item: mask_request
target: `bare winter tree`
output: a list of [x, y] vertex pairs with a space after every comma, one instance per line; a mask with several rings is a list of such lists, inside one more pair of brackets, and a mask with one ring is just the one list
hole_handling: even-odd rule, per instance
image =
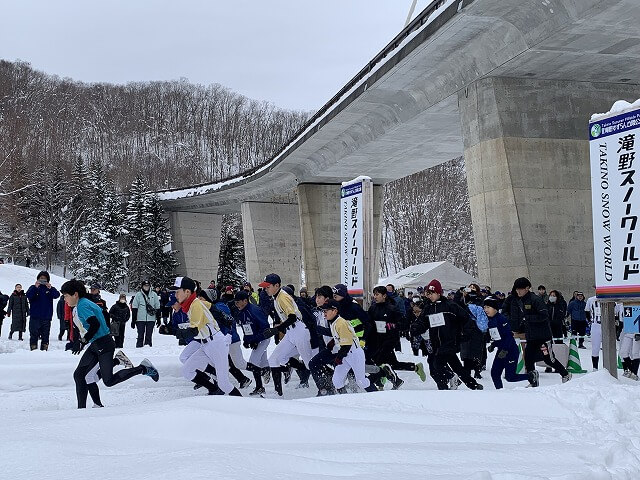
[[446, 260], [473, 275], [477, 273], [477, 265], [463, 157], [459, 158], [387, 184], [384, 191], [384, 205], [382, 222], [381, 261], [380, 267], [382, 276], [387, 276], [412, 265], [429, 262]]

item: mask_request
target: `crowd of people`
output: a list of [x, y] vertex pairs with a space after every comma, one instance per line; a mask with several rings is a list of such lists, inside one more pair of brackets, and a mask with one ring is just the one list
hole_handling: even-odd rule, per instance
[[[184, 348], [179, 358], [184, 378], [209, 394], [241, 396], [241, 391], [254, 384], [250, 396], [263, 396], [270, 382], [279, 397], [295, 372], [299, 380], [297, 388], [309, 388], [313, 381], [319, 396], [359, 391], [372, 392], [384, 389], [386, 385], [398, 390], [404, 382], [399, 372], [414, 372], [424, 383], [428, 374], [440, 390], [456, 389], [463, 383], [471, 390], [484, 389], [478, 381], [487, 368], [488, 354], [496, 351], [489, 372], [496, 389], [503, 388], [503, 379], [509, 382], [527, 382], [527, 386], [538, 387], [540, 378], [535, 362], [545, 362], [545, 373], [559, 374], [565, 383], [572, 375], [556, 357], [553, 349], [570, 335], [578, 339], [578, 348], [585, 348], [584, 337], [591, 336], [593, 370], [598, 368], [601, 345], [601, 312], [596, 296], [585, 300], [584, 294], [576, 290], [568, 304], [558, 290], [547, 291], [541, 284], [535, 293], [528, 278], [515, 279], [512, 291], [506, 295], [474, 283], [446, 293], [437, 279], [413, 292], [398, 292], [392, 284], [373, 288], [373, 302], [366, 311], [349, 293], [346, 285], [320, 286], [312, 294], [303, 288], [296, 294], [294, 285], [284, 285], [277, 274], [267, 275], [256, 292], [248, 281], [238, 287], [217, 287], [213, 281], [205, 288], [189, 277], [178, 277], [170, 288], [154, 287], [145, 281], [128, 303], [124, 292], [109, 309], [100, 294], [100, 284], [91, 284], [89, 290], [77, 279], [66, 282], [59, 293], [50, 283], [49, 273], [43, 271], [25, 293], [18, 284], [6, 303], [12, 320], [9, 339], [17, 332], [21, 341], [26, 328], [26, 316], [30, 316], [29, 328], [31, 349], [47, 350], [55, 300], [59, 298], [56, 310], [60, 325], [59, 341], [66, 337], [67, 349], [77, 355], [85, 350], [74, 374], [79, 409], [85, 407], [88, 394], [96, 406], [101, 406], [97, 381], [110, 387], [141, 373], [158, 382], [159, 372], [146, 358], [136, 368], [122, 350], [127, 324], [137, 331], [136, 347], [152, 346], [154, 332], [174, 336]], [[637, 381], [640, 361], [640, 332], [621, 304], [615, 306], [624, 375]], [[395, 353], [402, 350], [402, 337], [408, 340], [415, 361], [400, 361]], [[524, 358], [525, 372], [516, 371], [521, 354]], [[276, 346], [268, 353], [270, 342]]]

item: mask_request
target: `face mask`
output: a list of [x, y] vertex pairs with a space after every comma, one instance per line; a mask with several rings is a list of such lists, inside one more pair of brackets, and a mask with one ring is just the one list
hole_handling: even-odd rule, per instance
[[120, 299], [119, 302], [122, 303], [126, 303], [126, 299]]
[[557, 299], [555, 296], [550, 296], [549, 298], [549, 302], [551, 303], [555, 303]]

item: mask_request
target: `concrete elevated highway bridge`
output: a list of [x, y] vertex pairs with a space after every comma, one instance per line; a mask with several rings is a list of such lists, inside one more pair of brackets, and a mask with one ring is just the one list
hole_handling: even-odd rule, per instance
[[[640, 2], [636, 0], [451, 0], [432, 3], [311, 119], [309, 123], [270, 162], [240, 176], [218, 183], [160, 192], [164, 206], [170, 213], [174, 245], [180, 252], [181, 272], [207, 282], [217, 271], [221, 214], [241, 211], [248, 279], [253, 282], [274, 270], [287, 282], [298, 283], [302, 261], [308, 287], [339, 282], [339, 183], [366, 174], [378, 186], [463, 155], [465, 160], [480, 280], [496, 288], [505, 288], [520, 275], [565, 291], [592, 286], [593, 270], [588, 128], [590, 114], [607, 111], [617, 99], [640, 99]], [[376, 188], [374, 212], [380, 218], [381, 188]]]

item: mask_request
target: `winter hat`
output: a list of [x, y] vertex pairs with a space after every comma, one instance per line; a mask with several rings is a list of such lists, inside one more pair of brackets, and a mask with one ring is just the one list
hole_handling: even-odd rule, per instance
[[46, 271], [40, 271], [37, 276], [36, 279], [37, 281], [40, 277], [44, 276], [46, 278], [47, 282], [50, 282], [50, 274]]
[[348, 295], [348, 290], [346, 285], [342, 284], [338, 284], [333, 287], [333, 293], [342, 297], [347, 297]]
[[490, 296], [484, 299], [483, 306], [488, 306], [494, 308], [495, 310], [499, 310], [500, 308], [500, 304], [499, 300], [494, 297]]
[[249, 293], [245, 290], [241, 290], [237, 292], [234, 297], [234, 301], [248, 300], [249, 298]]
[[203, 289], [204, 293], [205, 291], [207, 296], [211, 301], [211, 303], [215, 302], [217, 299], [217, 291], [216, 289], [212, 289], [206, 288], [208, 289]]
[[519, 277], [521, 278], [517, 278], [514, 282], [513, 288], [514, 290], [519, 289], [523, 289], [529, 287], [529, 288], [532, 286], [530, 280], [525, 277]]
[[284, 291], [288, 294], [292, 296], [294, 295], [294, 291], [292, 290], [290, 286], [286, 285], [287, 286], [283, 286], [282, 289]]
[[433, 279], [425, 288], [426, 293], [433, 292], [440, 294], [438, 295], [443, 295], [443, 290], [440, 282], [436, 279]]

